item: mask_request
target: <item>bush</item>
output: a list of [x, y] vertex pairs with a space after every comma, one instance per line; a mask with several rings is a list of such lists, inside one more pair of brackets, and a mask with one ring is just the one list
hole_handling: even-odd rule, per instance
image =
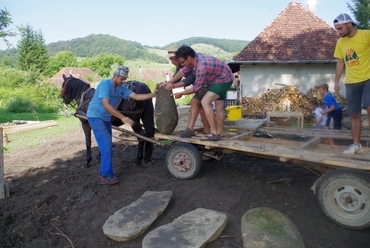
[[50, 113], [56, 113], [58, 109], [63, 108], [62, 100], [60, 96], [60, 89], [50, 83], [46, 80], [35, 79], [35, 74], [31, 72], [26, 72], [10, 68], [9, 69], [1, 70], [0, 73], [0, 112], [13, 113], [25, 112], [32, 109], [32, 106], [37, 112]]
[[8, 102], [5, 108], [5, 112], [10, 113], [21, 113], [29, 111], [33, 106], [32, 100], [19, 97], [14, 97]]

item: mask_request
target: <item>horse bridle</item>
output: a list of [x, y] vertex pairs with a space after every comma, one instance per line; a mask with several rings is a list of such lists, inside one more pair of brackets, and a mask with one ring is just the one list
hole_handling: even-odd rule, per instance
[[69, 76], [65, 81], [64, 84], [64, 86], [61, 91], [62, 98], [64, 98], [68, 100], [69, 101], [68, 105], [69, 105], [75, 109], [77, 109], [76, 106], [75, 106], [72, 104], [70, 103], [74, 100], [73, 99], [69, 99], [66, 95], [66, 88], [70, 78]]

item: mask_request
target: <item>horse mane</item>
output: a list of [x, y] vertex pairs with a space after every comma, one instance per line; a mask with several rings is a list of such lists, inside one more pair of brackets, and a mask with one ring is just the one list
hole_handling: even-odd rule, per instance
[[82, 93], [90, 88], [90, 84], [87, 83], [78, 78], [72, 77], [74, 76], [66, 77], [63, 74], [64, 81], [62, 85], [62, 92], [61, 90], [62, 95], [66, 96], [69, 100], [75, 99], [76, 101], [81, 97]]

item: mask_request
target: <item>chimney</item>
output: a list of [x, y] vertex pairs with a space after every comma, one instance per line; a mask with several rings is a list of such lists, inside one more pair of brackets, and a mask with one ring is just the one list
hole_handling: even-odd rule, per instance
[[306, 0], [308, 1], [307, 8], [308, 6], [308, 10], [309, 10], [313, 13], [315, 13], [316, 1], [317, 0]]

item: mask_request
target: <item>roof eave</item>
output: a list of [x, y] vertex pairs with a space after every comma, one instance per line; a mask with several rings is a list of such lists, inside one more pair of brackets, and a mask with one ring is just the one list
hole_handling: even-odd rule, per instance
[[256, 61], [258, 60], [246, 61], [229, 61], [228, 64], [241, 64], [239, 65], [246, 64], [250, 64], [254, 65], [261, 64], [334, 64], [338, 61], [335, 59], [331, 59], [327, 60], [262, 60]]

